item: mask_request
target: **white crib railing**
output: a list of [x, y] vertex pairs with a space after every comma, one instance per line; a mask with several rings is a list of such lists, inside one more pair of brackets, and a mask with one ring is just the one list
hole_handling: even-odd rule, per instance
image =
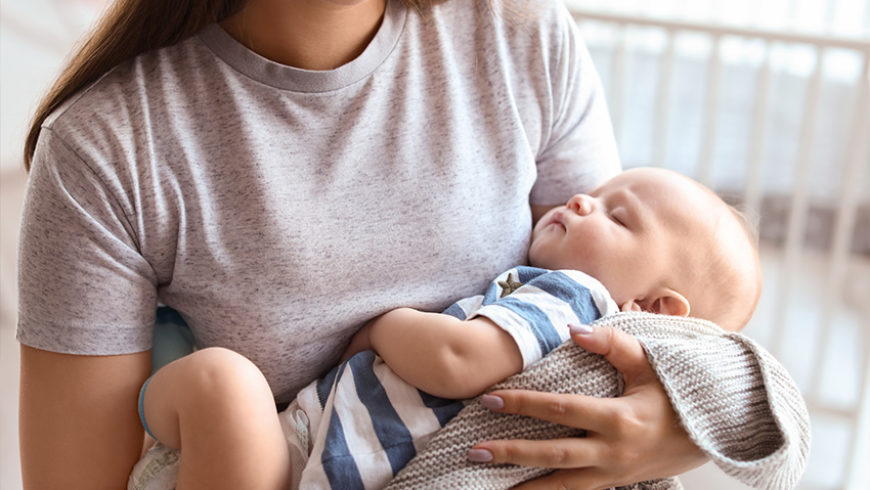
[[[717, 190], [714, 162], [720, 119], [723, 60], [721, 54], [723, 40], [733, 38], [763, 43], [761, 66], [755, 66], [755, 86], [744, 95], [751, 100], [751, 122], [745, 130], [746, 170], [738, 200], [749, 215], [761, 215], [760, 232], [764, 238], [766, 228], [784, 228], [774, 246], [764, 246], [762, 253], [779, 255], [772, 307], [772, 319], [762, 328], [768, 328], [766, 347], [781, 360], [788, 342], [788, 313], [799, 299], [794, 285], [802, 280], [823, 281], [818, 324], [818, 342], [806, 362], [813, 366], [802, 388], [815, 425], [815, 417], [833, 417], [847, 423], [849, 436], [845, 453], [847, 461], [839, 481], [805, 482], [802, 487], [848, 488], [860, 485], [856, 480], [859, 437], [867, 437], [868, 427], [861, 427], [862, 414], [870, 412], [868, 404], [870, 377], [870, 297], [857, 300], [858, 327], [853, 341], [858, 351], [854, 402], [844, 408], [843, 403], [831, 403], [822, 395], [824, 367], [832, 362], [831, 341], [838, 320], [837, 309], [843, 305], [842, 297], [855, 294], [846, 287], [846, 276], [859, 267], [870, 281], [870, 249], [867, 224], [859, 224], [860, 217], [870, 212], [870, 160], [867, 141], [870, 137], [870, 39], [857, 39], [827, 35], [815, 35], [748, 27], [731, 27], [710, 23], [660, 19], [619, 13], [585, 10], [571, 6], [572, 13], [582, 29], [605, 27], [613, 34], [604, 51], [609, 59], [595, 60], [601, 66], [608, 66], [606, 87], [617, 139], [623, 147], [625, 120], [638, 117], [626, 103], [626, 70], [629, 38], [639, 32], [654, 31], [665, 36], [664, 47], [652, 55], [658, 59], [657, 79], [647, 81], [656, 84], [651, 120], [649, 153], [645, 160], [625, 163], [630, 167], [636, 164], [668, 166], [669, 128], [675, 123], [673, 114], [680, 101], [673, 98], [674, 64], [679, 55], [675, 42], [684, 33], [708, 38], [711, 45], [706, 61], [706, 76], [699, 146], [692, 176]], [[774, 122], [770, 121], [768, 108], [772, 98], [772, 49], [776, 46], [808, 46], [813, 54], [814, 65], [806, 80], [801, 109], [800, 131], [796, 142], [796, 158], [787, 169], [794, 177], [787, 199], [787, 212], [781, 223], [774, 223], [765, 216], [765, 166], [764, 149]], [[825, 141], [829, 145], [841, 145], [846, 149], [841, 160], [820, 170], [842, 169], [839, 191], [820, 201], [810, 193], [819, 177], [813, 159], [819, 142], [817, 137], [827, 56], [833, 51], [850, 53], [860, 66], [856, 76], [845, 85], [852, 92], [851, 114], [840, 114], [850, 120], [849, 129], [838, 141]], [[826, 277], [801, 277], [806, 271], [808, 225], [819, 204], [833, 215], [833, 222], [823, 227], [828, 243], [821, 253]], [[592, 48], [594, 58], [600, 52]], [[827, 448], [813, 447], [816, 452]], [[753, 334], [752, 324], [746, 330]]]

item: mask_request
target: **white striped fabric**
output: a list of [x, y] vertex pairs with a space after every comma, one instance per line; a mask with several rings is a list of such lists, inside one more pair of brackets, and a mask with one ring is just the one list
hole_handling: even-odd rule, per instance
[[[423, 449], [433, 435], [464, 407], [463, 401], [440, 399], [427, 394], [404, 382], [371, 350], [356, 355], [301, 391], [297, 400], [310, 419], [311, 454], [300, 483], [301, 488], [371, 489], [384, 487], [417, 452]], [[522, 266], [509, 270], [497, 277], [483, 295], [460, 300], [443, 312], [464, 319], [485, 315], [513, 336], [523, 355], [524, 365], [535, 363], [569, 337], [568, 323], [589, 323], [618, 309], [600, 283], [587, 275], [573, 271], [552, 271]]]

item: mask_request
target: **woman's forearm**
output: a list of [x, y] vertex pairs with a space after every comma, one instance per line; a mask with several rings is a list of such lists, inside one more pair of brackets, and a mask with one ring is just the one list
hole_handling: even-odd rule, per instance
[[25, 489], [62, 488], [114, 489], [126, 487], [127, 478], [141, 451], [143, 434], [137, 411], [138, 392], [150, 369], [150, 352], [112, 356], [83, 356], [59, 354], [21, 345], [21, 383], [19, 424], [22, 476]]
[[502, 379], [522, 370], [522, 360], [519, 350], [511, 336], [487, 319], [481, 317], [466, 322], [445, 314], [421, 312], [406, 307], [386, 313], [372, 322], [370, 335], [372, 347], [383, 358], [387, 365], [408, 383], [430, 394], [447, 398], [467, 398], [475, 396]]

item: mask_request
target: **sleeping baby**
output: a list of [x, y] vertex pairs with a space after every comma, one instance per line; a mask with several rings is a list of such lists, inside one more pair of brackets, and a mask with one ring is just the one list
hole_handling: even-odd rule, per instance
[[[529, 251], [529, 266], [520, 266], [500, 274], [483, 294], [458, 301], [440, 314], [405, 308], [395, 309], [371, 320], [354, 336], [341, 364], [302, 390], [287, 409], [276, 415], [271, 390], [259, 370], [244, 357], [222, 348], [205, 348], [166, 365], [145, 382], [140, 395], [140, 415], [147, 432], [159, 442], [132, 472], [129, 488], [169, 488], [195, 475], [186, 474], [185, 460], [210, 457], [213, 451], [239, 453], [239, 464], [257, 464], [259, 481], [227, 482], [237, 488], [382, 488], [463, 406], [462, 400], [477, 396], [496, 383], [538, 361], [588, 323], [619, 311], [639, 311], [707, 319], [732, 332], [741, 329], [751, 317], [761, 292], [760, 268], [753, 237], [741, 216], [706, 187], [682, 175], [662, 169], [640, 168], [623, 172], [587, 194], [579, 194], [545, 214], [533, 229]], [[208, 425], [204, 413], [220, 414], [220, 423]], [[180, 460], [175, 450], [185, 452]]]

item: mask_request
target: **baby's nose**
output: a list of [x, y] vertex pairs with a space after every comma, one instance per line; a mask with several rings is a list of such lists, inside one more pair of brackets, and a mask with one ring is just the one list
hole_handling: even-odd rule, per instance
[[577, 194], [570, 199], [567, 204], [568, 209], [582, 216], [585, 216], [593, 212], [594, 208], [594, 204], [593, 200], [590, 196], [583, 194]]

